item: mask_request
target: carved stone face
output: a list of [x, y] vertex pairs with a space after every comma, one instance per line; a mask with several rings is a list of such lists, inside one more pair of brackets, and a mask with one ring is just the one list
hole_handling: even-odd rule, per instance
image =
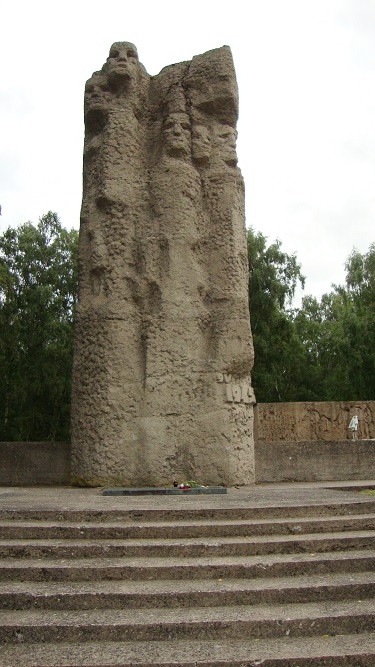
[[101, 131], [105, 124], [108, 113], [108, 104], [110, 92], [107, 80], [101, 73], [95, 73], [87, 82], [85, 87], [84, 102], [84, 113], [86, 129], [95, 134]]
[[190, 154], [191, 138], [191, 129], [190, 120], [187, 114], [178, 112], [169, 115], [164, 122], [163, 133], [164, 149], [167, 154], [173, 156], [186, 156]]
[[84, 100], [85, 108], [85, 112], [98, 108], [102, 109], [107, 106], [109, 95], [109, 88], [106, 79], [100, 74], [94, 74], [87, 82], [85, 88]]
[[111, 47], [105, 68], [108, 76], [108, 81], [112, 87], [117, 87], [121, 85], [129, 83], [131, 80], [136, 78], [139, 66], [138, 56], [136, 47], [132, 44], [127, 42], [116, 42]]
[[192, 150], [193, 158], [199, 162], [208, 162], [210, 158], [211, 148], [211, 142], [209, 130], [203, 125], [195, 125], [193, 128], [192, 146]]
[[227, 164], [231, 166], [237, 166], [236, 142], [237, 134], [235, 129], [228, 125], [223, 125], [215, 134], [215, 147], [219, 158], [223, 160]]

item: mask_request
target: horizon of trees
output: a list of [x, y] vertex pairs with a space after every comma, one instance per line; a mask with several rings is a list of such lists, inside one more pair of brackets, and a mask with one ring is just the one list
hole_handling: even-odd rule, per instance
[[70, 385], [73, 345], [73, 325], [74, 311], [77, 295], [77, 280], [76, 259], [78, 231], [68, 231], [63, 228], [56, 213], [48, 212], [35, 226], [28, 222], [16, 228], [8, 228], [0, 237], [0, 364], [2, 380], [0, 387], [0, 440], [18, 441], [27, 440], [67, 440], [69, 436], [70, 404]]
[[255, 360], [252, 376], [257, 402], [375, 400], [375, 242], [364, 255], [353, 249], [345, 264], [346, 276], [345, 285], [331, 285], [331, 291], [323, 295], [320, 300], [310, 295], [303, 297], [300, 308], [292, 308], [292, 300], [298, 283], [304, 286], [304, 278], [295, 254], [283, 253], [280, 240], [268, 245], [266, 237], [250, 228], [247, 234], [250, 278], [249, 283], [250, 315], [254, 342]]
[[[257, 402], [375, 400], [375, 242], [364, 255], [354, 249], [345, 263], [346, 279], [344, 285], [332, 285], [331, 291], [317, 299], [310, 295], [305, 296], [299, 308], [293, 308], [292, 303], [297, 285], [304, 286], [304, 277], [296, 256], [285, 253], [279, 240], [269, 244], [266, 236], [250, 228], [247, 232], [249, 267], [249, 298], [255, 357], [252, 379]], [[62, 226], [56, 213], [48, 212], [34, 225], [28, 222], [16, 228], [8, 228], [0, 237], [0, 366], [2, 370], [2, 382], [0, 386], [0, 441], [68, 440], [70, 423], [70, 391], [73, 344], [74, 311], [77, 298], [77, 259], [78, 231], [68, 231]]]

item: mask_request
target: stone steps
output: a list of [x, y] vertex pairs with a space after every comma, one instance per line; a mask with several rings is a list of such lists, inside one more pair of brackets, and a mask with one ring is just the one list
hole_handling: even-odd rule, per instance
[[97, 581], [102, 579], [117, 580], [129, 579], [134, 580], [170, 579], [243, 578], [268, 576], [273, 577], [320, 573], [370, 571], [375, 568], [375, 550], [358, 549], [341, 552], [297, 554], [282, 554], [241, 557], [178, 558], [114, 558], [48, 559], [1, 559], [0, 564], [0, 581], [8, 580], [19, 581]]
[[[304, 517], [336, 517], [363, 514], [375, 514], [375, 500], [361, 498], [355, 502], [351, 502], [345, 497], [336, 502], [323, 503], [318, 500], [304, 504], [293, 505], [287, 498], [284, 503], [265, 505], [261, 502], [258, 506], [251, 504], [241, 506], [237, 503], [232, 507], [223, 505], [222, 498], [213, 506], [193, 498], [182, 498], [178, 497], [176, 501], [185, 500], [184, 505], [179, 504], [177, 510], [171, 507], [150, 509], [144, 509], [140, 506], [136, 509], [122, 509], [119, 504], [115, 509], [60, 509], [52, 508], [32, 509], [28, 508], [16, 509], [0, 507], [0, 521], [36, 521], [49, 522], [53, 521], [74, 522], [107, 522], [111, 524], [119, 522], [132, 524], [142, 522], [180, 522], [245, 520], [251, 522], [255, 520], [282, 519], [290, 518], [299, 520]], [[277, 488], [274, 496], [278, 495]], [[178, 505], [175, 500], [173, 504]], [[122, 500], [122, 504], [127, 501]]]
[[13, 667], [20, 665], [30, 667], [115, 667], [259, 667], [373, 667], [375, 650], [375, 634], [353, 634], [332, 636], [325, 634], [321, 636], [289, 637], [246, 640], [175, 640], [146, 642], [117, 642], [113, 641], [103, 642], [96, 641], [84, 643], [80, 642], [38, 643], [31, 645], [8, 645], [3, 648], [0, 657], [0, 667]]
[[225, 507], [204, 509], [187, 499], [185, 508], [89, 510], [2, 510], [0, 524], [0, 666], [55, 667], [129, 665], [174, 667], [267, 665], [276, 667], [331, 666], [374, 667], [375, 501], [347, 502], [326, 505], [262, 507], [229, 507], [230, 500], [224, 500]]
[[127, 557], [134, 558], [151, 557], [168, 558], [178, 553], [180, 558], [189, 558], [227, 556], [242, 556], [280, 553], [321, 552], [375, 547], [375, 531], [351, 531], [347, 532], [326, 533], [302, 535], [262, 536], [251, 537], [193, 538], [179, 539], [130, 540], [119, 539], [113, 540], [79, 540], [75, 539], [55, 540], [0, 540], [0, 558], [42, 558]]
[[205, 537], [219, 537], [269, 535], [307, 534], [320, 532], [340, 532], [350, 530], [375, 530], [375, 514], [360, 514], [346, 515], [342, 516], [311, 517], [301, 516], [297, 518], [261, 519], [216, 520], [204, 521], [203, 520], [170, 522], [139, 522], [126, 524], [122, 521], [112, 522], [91, 522], [45, 521], [41, 520], [35, 521], [0, 521], [0, 535], [2, 539], [76, 539], [143, 539]]
[[208, 636], [212, 639], [233, 639], [274, 637], [353, 633], [374, 631], [374, 600], [350, 601], [329, 601], [315, 603], [291, 603], [279, 605], [237, 605], [216, 607], [164, 609], [162, 615], [158, 608], [121, 610], [106, 609], [67, 611], [33, 610], [0, 612], [0, 642], [69, 641], [110, 641], [147, 641], [175, 639], [204, 639]]
[[0, 609], [24, 610], [29, 609], [77, 610], [101, 608], [116, 609], [195, 607], [207, 607], [229, 605], [256, 605], [261, 598], [263, 604], [267, 603], [318, 602], [325, 599], [334, 600], [360, 600], [375, 597], [375, 571], [336, 574], [291, 576], [270, 578], [246, 579], [134, 581], [56, 582], [52, 589], [50, 583], [40, 582], [0, 583]]

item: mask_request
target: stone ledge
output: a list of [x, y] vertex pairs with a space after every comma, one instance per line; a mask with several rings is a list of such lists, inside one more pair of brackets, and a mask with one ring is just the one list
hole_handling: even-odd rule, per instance
[[105, 496], [117, 496], [119, 495], [126, 496], [160, 495], [178, 495], [225, 494], [227, 493], [227, 488], [220, 486], [210, 486], [208, 487], [198, 487], [186, 489], [180, 489], [176, 487], [159, 487], [121, 488], [122, 487], [104, 489], [102, 493]]

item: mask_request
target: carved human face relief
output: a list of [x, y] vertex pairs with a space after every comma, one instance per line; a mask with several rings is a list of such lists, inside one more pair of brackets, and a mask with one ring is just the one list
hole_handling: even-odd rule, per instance
[[85, 88], [84, 100], [85, 108], [85, 112], [95, 108], [103, 108], [107, 105], [109, 94], [109, 88], [106, 80], [101, 74], [95, 74], [87, 82]]
[[165, 151], [168, 155], [175, 156], [186, 156], [190, 154], [191, 138], [191, 129], [190, 120], [187, 114], [183, 113], [172, 113], [165, 119], [163, 127], [163, 139]]
[[106, 69], [108, 76], [109, 83], [115, 87], [128, 82], [136, 77], [139, 65], [137, 50], [133, 44], [126, 42], [117, 42], [112, 45], [107, 62]]
[[[96, 73], [87, 81], [85, 88], [84, 101], [84, 110], [85, 124], [86, 128], [90, 134], [98, 134], [104, 128], [108, 114], [108, 105], [110, 92], [107, 80], [102, 74]], [[85, 141], [85, 152], [88, 148], [89, 144]], [[91, 148], [95, 147], [90, 144]]]
[[236, 144], [237, 134], [235, 129], [228, 125], [222, 125], [216, 129], [215, 136], [215, 147], [218, 157], [230, 166], [236, 166], [237, 162]]
[[193, 126], [192, 149], [193, 158], [199, 162], [208, 162], [210, 158], [211, 148], [211, 143], [210, 134], [208, 128], [201, 124]]

